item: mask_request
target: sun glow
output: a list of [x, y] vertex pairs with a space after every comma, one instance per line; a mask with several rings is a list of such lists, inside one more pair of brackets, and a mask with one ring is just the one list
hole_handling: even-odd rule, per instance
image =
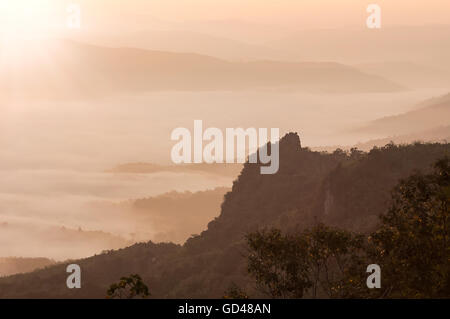
[[0, 25], [2, 29], [1, 33], [35, 34], [44, 31], [48, 31], [54, 24], [55, 18], [52, 14], [54, 11], [54, 7], [50, 1], [40, 0], [30, 0], [26, 1], [22, 0], [0, 0]]
[[55, 1], [49, 0], [0, 0], [0, 54], [1, 63], [12, 63], [13, 59], [17, 61], [26, 56], [26, 53], [32, 51], [38, 46], [42, 37], [48, 37], [55, 34], [58, 26], [60, 26], [65, 12], [63, 11], [58, 15], [60, 10]]
[[39, 81], [35, 73], [39, 73], [39, 77], [44, 75], [36, 71], [40, 68], [50, 70], [54, 69], [55, 65], [51, 58], [49, 53], [52, 49], [52, 42], [47, 40], [55, 36], [64, 24], [65, 11], [61, 9], [57, 3], [51, 0], [0, 0], [0, 91], [6, 88], [8, 94], [2, 97], [8, 96], [12, 98], [20, 97], [23, 89], [33, 81]]

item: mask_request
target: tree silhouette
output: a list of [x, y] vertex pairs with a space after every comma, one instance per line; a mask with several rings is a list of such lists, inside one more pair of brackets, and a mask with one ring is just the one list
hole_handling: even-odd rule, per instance
[[150, 294], [148, 288], [143, 282], [141, 277], [137, 274], [133, 274], [128, 277], [122, 277], [119, 282], [111, 285], [107, 292], [107, 299], [131, 299], [137, 297], [145, 298], [151, 295]]
[[[367, 236], [319, 224], [298, 234], [282, 234], [280, 230], [275, 229], [253, 232], [246, 237], [249, 249], [248, 262], [248, 272], [255, 279], [259, 289], [274, 298], [328, 297], [333, 298], [448, 298], [450, 294], [450, 247], [449, 243], [450, 231], [449, 209], [450, 193], [450, 172], [449, 157], [436, 161], [434, 173], [427, 175], [416, 173], [398, 183], [392, 192], [392, 203], [386, 214], [380, 216], [381, 222], [376, 231]], [[368, 289], [366, 285], [366, 267], [370, 264], [377, 264], [381, 266], [382, 274], [382, 289]]]
[[375, 248], [373, 258], [378, 259], [383, 271], [383, 281], [386, 285], [388, 295], [392, 297], [415, 298], [441, 298], [450, 296], [450, 247], [449, 243], [450, 229], [449, 211], [450, 191], [450, 174], [449, 157], [436, 161], [434, 173], [427, 175], [416, 173], [398, 184], [393, 193], [393, 199], [390, 210], [382, 217], [382, 225], [370, 238]]
[[225, 293], [223, 297], [223, 299], [249, 299], [249, 297], [245, 291], [237, 285], [234, 283], [230, 285], [230, 286]]

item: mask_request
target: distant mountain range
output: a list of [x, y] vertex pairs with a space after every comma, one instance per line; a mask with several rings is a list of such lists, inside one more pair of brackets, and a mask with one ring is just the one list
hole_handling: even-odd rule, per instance
[[361, 150], [368, 151], [374, 147], [381, 147], [391, 143], [398, 144], [405, 144], [417, 142], [431, 142], [446, 143], [450, 141], [450, 125], [413, 133], [402, 135], [390, 136], [390, 137], [372, 140], [365, 142], [356, 144], [352, 146], [357, 148]]
[[362, 125], [359, 128], [349, 131], [358, 134], [363, 133], [381, 135], [386, 137], [373, 139], [352, 145], [336, 145], [313, 147], [312, 150], [332, 152], [338, 148], [345, 150], [349, 150], [352, 148], [357, 148], [364, 151], [369, 151], [374, 147], [382, 147], [389, 143], [402, 144], [407, 144], [417, 142], [430, 142], [447, 143], [450, 139], [450, 93], [445, 95], [425, 100], [415, 106], [415, 108], [411, 111], [393, 116], [383, 117]]
[[191, 52], [218, 57], [229, 60], [254, 60], [261, 59], [297, 62], [302, 61], [334, 61], [346, 64], [386, 64], [409, 63], [418, 67], [450, 70], [447, 59], [450, 49], [448, 42], [450, 35], [450, 25], [398, 26], [393, 27], [385, 26], [377, 31], [364, 28], [307, 29], [299, 30], [271, 25], [254, 24], [236, 20], [226, 20], [224, 21], [199, 21], [195, 24], [171, 25], [154, 25], [138, 32], [125, 32], [113, 36], [106, 33], [73, 35], [71, 39], [94, 44], [115, 47], [127, 47], [176, 52]]
[[137, 92], [178, 90], [185, 91], [237, 90], [256, 89], [272, 89], [295, 90], [309, 92], [347, 93], [368, 92], [389, 92], [401, 90], [401, 86], [381, 77], [364, 73], [355, 68], [341, 64], [328, 62], [318, 63], [269, 61], [233, 62], [195, 53], [179, 53], [128, 48], [115, 48], [90, 45], [71, 41], [56, 41], [42, 42], [34, 51], [30, 48], [26, 62], [19, 61], [3, 67], [0, 77], [0, 97], [5, 98], [14, 96], [25, 97], [67, 97], [99, 96], [113, 92]]
[[97, 45], [109, 47], [124, 47], [173, 52], [197, 53], [204, 55], [212, 56], [228, 60], [238, 60], [273, 59], [279, 57], [276, 52], [279, 50], [269, 48], [262, 45], [252, 44], [242, 41], [236, 40], [218, 35], [212, 35], [207, 33], [182, 30], [144, 30], [146, 31], [134, 32], [120, 35], [110, 36], [91, 35], [87, 36], [82, 34], [71, 38], [77, 41]]
[[416, 143], [446, 143], [450, 141], [450, 125], [448, 125], [422, 131], [418, 131], [413, 133], [400, 135], [393, 135], [383, 138], [369, 140], [364, 142], [360, 142], [352, 145], [341, 145], [327, 146], [311, 147], [312, 150], [317, 151], [333, 152], [338, 148], [349, 152], [353, 148], [364, 151], [369, 151], [375, 147], [383, 147], [389, 144], [396, 144], [398, 145]]
[[416, 134], [425, 131], [435, 130], [439, 128], [445, 127], [450, 125], [450, 94], [425, 101], [419, 104], [418, 108], [403, 114], [381, 118], [376, 120], [357, 130], [357, 132], [362, 132], [377, 133], [387, 135], [387, 136], [411, 134]]
[[354, 65], [359, 69], [365, 73], [377, 75], [391, 80], [406, 86], [409, 88], [422, 88], [445, 87], [450, 87], [450, 70], [444, 70], [441, 68], [409, 62], [374, 62], [372, 63], [367, 63]]
[[416, 64], [422, 64], [448, 71], [450, 71], [450, 63], [448, 59], [450, 55], [450, 25], [426, 25], [424, 26], [397, 26], [393, 27], [385, 26], [380, 29], [354, 28], [303, 30], [291, 33], [276, 40], [270, 40], [264, 43], [265, 46], [281, 49], [285, 54], [284, 59], [324, 61], [335, 61], [343, 63], [382, 63], [390, 61], [407, 61]]

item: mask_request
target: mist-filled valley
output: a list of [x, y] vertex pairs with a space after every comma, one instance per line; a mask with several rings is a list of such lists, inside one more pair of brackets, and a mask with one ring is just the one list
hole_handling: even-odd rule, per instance
[[[316, 147], [335, 145], [343, 147], [380, 138], [388, 138], [387, 143], [402, 131], [397, 132], [371, 129], [381, 118], [406, 113], [420, 108], [418, 102], [447, 93], [441, 89], [424, 89], [397, 93], [320, 95], [291, 92], [192, 92], [152, 93], [85, 100], [27, 101], [3, 104], [1, 121], [0, 206], [0, 256], [45, 257], [60, 260], [90, 256], [105, 250], [121, 248], [137, 241], [171, 241], [182, 243], [193, 233], [199, 233], [209, 220], [220, 213], [221, 196], [216, 198], [216, 209], [208, 211], [210, 207], [198, 203], [198, 214], [181, 210], [172, 218], [156, 218], [150, 218], [144, 223], [121, 202], [158, 195], [168, 192], [201, 191], [230, 186], [240, 169], [221, 173], [187, 169], [190, 164], [184, 169], [147, 171], [138, 169], [122, 172], [113, 168], [119, 165], [138, 162], [174, 166], [170, 161], [170, 151], [174, 143], [170, 138], [171, 131], [178, 126], [192, 129], [194, 120], [202, 118], [205, 126], [222, 128], [231, 127], [280, 127], [282, 134], [294, 130], [300, 133], [303, 146]], [[183, 231], [183, 223], [193, 223], [197, 226]], [[422, 132], [420, 125], [410, 130]], [[437, 116], [444, 123], [449, 117]], [[440, 140], [444, 135], [429, 140]]]
[[[280, 4], [279, 11], [266, 4], [251, 4], [263, 10], [215, 12], [216, 18], [182, 11], [176, 16], [160, 2], [161, 16], [149, 14], [147, 2], [131, 1], [129, 7], [112, 4], [116, 11], [98, 10], [104, 6], [101, 2], [81, 0], [84, 19], [79, 27], [57, 26], [60, 20], [51, 21], [49, 13], [63, 8], [61, 2], [48, 0], [50, 11], [32, 7], [30, 13], [41, 12], [43, 21], [20, 15], [23, 7], [0, 3], [0, 278], [0, 297], [9, 295], [1, 287], [11, 287], [11, 296], [52, 297], [101, 297], [106, 283], [136, 270], [154, 286], [156, 297], [220, 297], [226, 285], [235, 281], [252, 290], [245, 268], [243, 243], [249, 232], [274, 227], [298, 233], [320, 221], [352, 231], [368, 232], [378, 227], [377, 216], [387, 211], [392, 188], [419, 170], [431, 174], [433, 162], [448, 156], [450, 132], [450, 27], [447, 20], [407, 20], [392, 7], [382, 28], [366, 28], [364, 9], [359, 17], [348, 3], [342, 12], [327, 0], [329, 12], [341, 12], [343, 17], [309, 19], [323, 9], [311, 4], [304, 10], [283, 10], [299, 4]], [[279, 146], [279, 173], [267, 176], [258, 172], [260, 163], [221, 163], [216, 149], [212, 164], [192, 156], [194, 163], [174, 163], [173, 148], [177, 142], [172, 135], [177, 127], [192, 131], [188, 154], [197, 152], [194, 121], [202, 120], [204, 130], [215, 127], [220, 133], [232, 128], [279, 129], [279, 140], [269, 146]], [[64, 276], [58, 273], [69, 260], [89, 268], [87, 289], [70, 294], [50, 279], [48, 295], [39, 280]], [[24, 288], [37, 277], [36, 283], [28, 290]], [[221, 141], [224, 152], [230, 141]]]

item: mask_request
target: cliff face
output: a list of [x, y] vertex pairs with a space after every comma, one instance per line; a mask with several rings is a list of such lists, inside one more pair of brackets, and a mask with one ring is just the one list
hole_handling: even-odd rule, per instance
[[405, 146], [395, 146], [391, 145], [365, 153], [354, 151], [349, 154], [339, 151], [330, 154], [313, 152], [306, 148], [301, 148], [299, 136], [292, 132], [280, 140], [280, 169], [276, 175], [260, 175], [259, 164], [245, 164], [241, 173], [234, 183], [231, 191], [225, 195], [220, 215], [208, 224], [207, 229], [197, 236], [193, 236], [183, 245], [146, 243], [84, 259], [70, 262], [79, 264], [82, 269], [82, 288], [70, 290], [65, 285], [67, 263], [26, 274], [0, 279], [0, 297], [78, 298], [83, 297], [103, 298], [109, 285], [125, 275], [137, 272], [148, 285], [153, 297], [187, 298], [212, 297], [220, 298], [233, 281], [256, 297], [256, 292], [252, 291], [254, 285], [247, 275], [245, 235], [260, 228], [274, 226], [289, 232], [294, 232], [307, 227], [318, 221], [360, 231], [366, 231], [377, 224], [377, 216], [385, 210], [389, 203], [391, 189], [400, 179], [409, 175], [416, 169], [427, 170], [436, 159], [450, 153], [450, 144], [420, 144]]
[[260, 175], [259, 164], [252, 164], [246, 163], [240, 175], [233, 185], [231, 192], [226, 195], [222, 207], [221, 216], [209, 223], [208, 228], [201, 236], [215, 241], [219, 244], [226, 244], [231, 239], [240, 240], [243, 234], [258, 228], [274, 224], [282, 224], [282, 220], [290, 221], [286, 226], [295, 219], [294, 227], [297, 223], [301, 226], [311, 221], [313, 204], [323, 179], [346, 158], [327, 154], [312, 152], [305, 148], [301, 148], [299, 136], [295, 133], [290, 133], [280, 140], [280, 167], [277, 174], [269, 175]]

